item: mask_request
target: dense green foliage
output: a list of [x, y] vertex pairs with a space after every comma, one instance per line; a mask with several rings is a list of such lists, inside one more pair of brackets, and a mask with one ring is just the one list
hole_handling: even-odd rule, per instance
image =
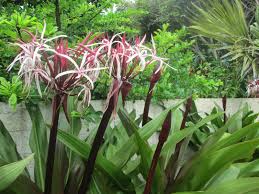
[[[157, 193], [193, 193], [198, 192], [211, 193], [220, 191], [224, 194], [258, 191], [258, 161], [257, 148], [259, 143], [258, 136], [258, 122], [254, 122], [259, 114], [253, 114], [247, 106], [232, 115], [228, 115], [228, 121], [224, 124], [221, 110], [215, 107], [210, 115], [202, 118], [193, 107], [185, 129], [179, 130], [183, 117], [179, 107], [182, 102], [176, 105], [168, 108], [143, 127], [138, 127], [142, 118], [136, 117], [135, 111], [128, 113], [123, 109], [118, 110], [119, 122], [110, 126], [104, 138], [104, 142], [98, 155], [92, 182], [88, 193], [142, 193], [144, 188], [146, 178], [154, 151], [155, 145], [150, 145], [146, 142], [151, 136], [160, 131], [162, 125], [169, 111], [172, 111], [172, 123], [169, 136], [162, 150], [152, 186], [152, 192]], [[48, 124], [45, 123], [39, 108], [36, 104], [31, 103], [26, 105], [33, 124], [30, 141], [30, 147], [34, 153], [35, 169], [34, 167], [35, 183], [21, 172], [32, 158], [32, 156], [23, 160], [17, 151], [15, 143], [2, 123], [0, 123], [0, 140], [5, 143], [0, 150], [0, 170], [1, 174], [0, 193], [35, 194], [40, 194], [43, 187], [45, 163], [47, 139]], [[85, 118], [88, 123], [95, 123], [100, 116], [86, 113], [78, 114], [74, 101], [69, 99], [69, 117], [73, 120], [70, 125], [64, 121], [62, 127], [65, 131], [59, 129], [58, 136], [59, 142], [54, 169], [55, 183], [52, 190], [59, 191], [64, 190], [68, 193], [76, 193], [80, 182], [80, 175], [83, 171], [83, 160], [88, 157], [92, 141], [96, 130], [92, 129], [83, 142], [77, 137], [81, 130], [81, 123]], [[172, 163], [171, 159], [175, 154], [174, 149], [177, 144], [181, 145], [181, 153], [176, 163]], [[174, 168], [180, 168], [180, 171], [174, 171]], [[7, 173], [11, 168], [13, 173]], [[88, 109], [93, 113], [94, 109]]]
[[191, 4], [191, 1], [185, 0], [162, 0], [164, 1], [156, 0], [137, 0], [135, 4], [133, 5], [138, 9], [143, 9], [146, 14], [142, 16], [144, 17], [139, 18], [139, 21], [141, 25], [140, 28], [142, 32], [148, 34], [149, 37], [155, 31], [161, 28], [163, 24], [168, 23], [170, 24], [170, 31], [174, 31], [176, 29], [180, 28], [185, 24], [186, 18], [184, 18], [184, 15], [188, 8]]
[[[161, 29], [157, 30], [154, 34], [154, 40], [158, 54], [166, 58], [169, 65], [164, 71], [162, 76], [154, 90], [154, 100], [166, 99], [183, 98], [192, 94], [198, 97], [210, 97], [221, 96], [226, 93], [224, 83], [228, 79], [233, 84], [229, 74], [231, 71], [221, 65], [219, 67], [219, 62], [215, 61], [210, 63], [206, 61], [195, 64], [195, 54], [192, 49], [194, 41], [188, 41], [187, 36], [188, 38], [187, 30], [183, 28], [174, 32], [169, 32], [169, 24], [164, 24]], [[141, 87], [134, 87], [130, 93], [128, 99], [144, 99], [147, 93], [149, 86], [150, 77], [147, 76], [153, 71], [153, 67], [150, 67], [149, 69], [138, 76], [133, 82], [133, 84], [141, 84]], [[95, 97], [104, 98], [109, 86], [108, 76], [104, 75], [104, 78], [99, 81], [94, 91]], [[234, 88], [228, 87], [228, 96], [235, 96], [239, 88]], [[232, 93], [229, 91], [232, 90]]]
[[8, 101], [9, 105], [14, 109], [15, 109], [18, 102], [18, 101], [23, 99], [25, 95], [23, 95], [27, 92], [23, 91], [23, 85], [21, 80], [16, 76], [15, 76], [13, 77], [12, 78], [12, 82], [8, 82], [5, 78], [1, 77], [0, 78], [0, 89], [1, 97], [5, 99], [1, 99], [7, 101]]
[[18, 39], [26, 40], [26, 33], [22, 33], [24, 29], [32, 32], [41, 31], [43, 26], [43, 20], [45, 20], [47, 24], [47, 30], [45, 35], [49, 36], [57, 33], [62, 34], [64, 33], [68, 35], [72, 42], [77, 42], [83, 38], [87, 34], [91, 31], [96, 32], [108, 32], [112, 33], [124, 32], [128, 34], [129, 36], [138, 33], [138, 29], [135, 27], [134, 18], [142, 14], [142, 10], [126, 9], [118, 7], [116, 12], [113, 11], [114, 7], [114, 3], [118, 3], [118, 0], [104, 1], [100, 1], [98, 4], [88, 3], [82, 0], [76, 3], [73, 1], [61, 1], [60, 6], [61, 28], [62, 32], [58, 32], [58, 26], [56, 25], [55, 10], [55, 4], [51, 1], [43, 1], [39, 4], [35, 3], [33, 5], [26, 3], [16, 5], [7, 1], [4, 7], [0, 7], [1, 12], [0, 21], [0, 36], [1, 40], [0, 43], [1, 47], [0, 52], [1, 60], [0, 58], [1, 76], [7, 77], [5, 69], [17, 53], [10, 43], [14, 43]]
[[[11, 62], [17, 51], [15, 47], [9, 43], [14, 43], [18, 39], [27, 40], [28, 36], [23, 30], [25, 29], [32, 32], [41, 31], [43, 20], [45, 20], [47, 24], [46, 36], [50, 36], [64, 33], [68, 35], [71, 44], [74, 44], [81, 40], [90, 30], [96, 33], [105, 32], [112, 34], [122, 32], [127, 34], [129, 38], [138, 34], [142, 35], [146, 34], [149, 41], [152, 33], [159, 53], [168, 59], [168, 65], [176, 69], [167, 68], [163, 73], [161, 80], [155, 89], [155, 100], [185, 97], [192, 94], [198, 97], [220, 97], [224, 95], [231, 97], [246, 97], [246, 91], [245, 80], [241, 80], [239, 70], [235, 68], [237, 62], [229, 62], [213, 55], [210, 48], [206, 46], [199, 38], [191, 38], [192, 34], [183, 26], [188, 24], [187, 19], [185, 16], [188, 12], [188, 8], [192, 7], [191, 1], [181, 1], [177, 0], [169, 1], [153, 1], [149, 0], [141, 1], [104, 0], [100, 1], [85, 1], [81, 0], [73, 1], [59, 1], [59, 14], [57, 14], [57, 7], [55, 1], [1, 1], [0, 44], [0, 76], [5, 78], [10, 81], [13, 75], [6, 72], [6, 68]], [[133, 88], [128, 99], [144, 99], [148, 88], [149, 78], [145, 73], [139, 76], [136, 82], [140, 82], [143, 87]], [[93, 94], [93, 99], [104, 99], [108, 91], [107, 75], [103, 75], [101, 80], [96, 85]], [[246, 13], [251, 16], [254, 10], [249, 3], [250, 8]], [[57, 21], [57, 15], [60, 17], [60, 22]], [[149, 71], [154, 71], [151, 67]]]
[[163, 75], [157, 86], [155, 96], [157, 96], [157, 99], [183, 98], [192, 94], [199, 97], [210, 97], [220, 95], [218, 92], [219, 88], [223, 83], [217, 76], [213, 77], [212, 76], [196, 72], [195, 64], [194, 59], [195, 55], [192, 48], [194, 41], [188, 41], [187, 36], [187, 32], [185, 28], [178, 30], [174, 33], [168, 31], [168, 25], [163, 25], [162, 29], [158, 30], [154, 35], [154, 41], [155, 41], [158, 53], [168, 59], [168, 64], [172, 67], [176, 69], [174, 70], [169, 68], [165, 70]]

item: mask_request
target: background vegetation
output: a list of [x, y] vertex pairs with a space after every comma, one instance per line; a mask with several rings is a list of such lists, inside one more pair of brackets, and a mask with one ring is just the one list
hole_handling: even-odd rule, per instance
[[[0, 0], [0, 7], [0, 77], [4, 77], [7, 81], [11, 81], [14, 74], [7, 73], [6, 68], [13, 59], [18, 50], [9, 43], [16, 41], [18, 38], [26, 40], [26, 34], [23, 29], [35, 32], [41, 32], [43, 20], [47, 21], [47, 36], [64, 33], [68, 35], [70, 40], [71, 44], [76, 44], [90, 31], [97, 33], [105, 32], [109, 35], [121, 32], [126, 33], [128, 38], [146, 35], [149, 41], [153, 35], [159, 54], [169, 59], [168, 64], [178, 70], [167, 68], [162, 77], [159, 83], [154, 90], [154, 100], [177, 98], [182, 98], [192, 94], [197, 97], [221, 97], [225, 95], [229, 97], [247, 97], [246, 88], [247, 82], [249, 78], [241, 79], [240, 73], [237, 63], [242, 63], [221, 58], [222, 51], [215, 51], [211, 44], [216, 42], [209, 38], [201, 38], [188, 29], [189, 24], [190, 10], [194, 9], [192, 2], [198, 3], [200, 1], [176, 0], [165, 0], [161, 1], [157, 0], [79, 0], [46, 0], [42, 1], [34, 0]], [[149, 73], [145, 73], [139, 76], [137, 82], [142, 84], [143, 87], [133, 88], [128, 99], [143, 99], [148, 91]], [[107, 77], [104, 74], [102, 79], [96, 83], [95, 89], [93, 95], [93, 99], [104, 99], [107, 93], [108, 83]], [[255, 20], [256, 2], [245, 0], [243, 2], [247, 20], [251, 25]]]

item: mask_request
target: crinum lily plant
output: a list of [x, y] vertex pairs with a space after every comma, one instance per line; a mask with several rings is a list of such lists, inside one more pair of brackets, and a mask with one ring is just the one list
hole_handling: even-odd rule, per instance
[[69, 123], [69, 118], [67, 114], [67, 97], [70, 95], [76, 95], [82, 99], [83, 104], [89, 104], [91, 99], [91, 92], [94, 88], [94, 84], [99, 77], [101, 71], [106, 71], [113, 80], [107, 99], [107, 105], [99, 126], [86, 164], [86, 168], [78, 194], [85, 194], [91, 180], [97, 154], [101, 145], [103, 137], [109, 121], [116, 107], [119, 94], [121, 93], [124, 102], [132, 86], [130, 82], [133, 79], [150, 64], [157, 62], [157, 65], [153, 75], [160, 75], [162, 69], [165, 64], [163, 59], [157, 56], [154, 44], [152, 49], [144, 45], [145, 39], [136, 38], [133, 44], [127, 41], [125, 35], [117, 34], [110, 38], [103, 35], [95, 36], [91, 33], [79, 44], [74, 48], [69, 48], [66, 36], [62, 35], [51, 38], [45, 38], [44, 33], [46, 29], [46, 23], [40, 36], [27, 32], [30, 36], [30, 41], [26, 42], [19, 40], [14, 44], [20, 47], [20, 52], [8, 68], [9, 72], [15, 65], [19, 65], [19, 70], [18, 75], [23, 78], [26, 87], [29, 88], [34, 84], [37, 89], [39, 94], [42, 95], [42, 87], [45, 87], [45, 92], [49, 91], [53, 95], [52, 104], [52, 119], [48, 149], [47, 164], [45, 178], [45, 194], [51, 194], [51, 189], [52, 179], [57, 133], [60, 109], [62, 106]]

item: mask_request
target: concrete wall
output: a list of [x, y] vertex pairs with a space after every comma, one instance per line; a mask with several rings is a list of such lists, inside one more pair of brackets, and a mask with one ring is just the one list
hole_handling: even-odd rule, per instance
[[[29, 116], [24, 105], [22, 104], [18, 105], [15, 113], [10, 109], [8, 105], [4, 103], [0, 103], [0, 120], [4, 123], [5, 127], [9, 130], [15, 142], [16, 142], [19, 153], [23, 156], [28, 156], [31, 152], [28, 144], [29, 142], [29, 138], [31, 127], [31, 121]], [[237, 111], [244, 103], [248, 103], [255, 112], [259, 112], [259, 99], [253, 98], [249, 98], [245, 99], [227, 99], [227, 114], [231, 114]], [[210, 112], [215, 105], [215, 103], [222, 106], [221, 99], [196, 99], [196, 105], [199, 113], [202, 115], [206, 112]], [[144, 103], [144, 101], [138, 100], [133, 102], [126, 102], [126, 108], [130, 111], [134, 109], [138, 115], [142, 114]], [[51, 112], [50, 105], [41, 104], [40, 107], [45, 120], [48, 123], [50, 123], [51, 116]], [[156, 105], [153, 104], [150, 109], [150, 116], [154, 117], [160, 113], [163, 109], [161, 105], [156, 104]], [[104, 101], [92, 101], [92, 104], [95, 109], [99, 111], [104, 109]], [[167, 101], [163, 101], [163, 106], [168, 107], [174, 104], [180, 100], [169, 100]], [[82, 131], [81, 135], [84, 136], [86, 135], [87, 131], [83, 130]], [[64, 115], [61, 115], [61, 119], [64, 119]]]
[[[4, 103], [0, 103], [0, 119], [4, 124], [11, 134], [17, 144], [18, 150], [21, 154], [26, 155], [30, 154], [30, 149], [28, 145], [28, 140], [31, 127], [31, 123], [30, 118], [28, 114], [24, 105], [22, 104], [18, 105], [15, 113], [10, 109], [8, 105]], [[227, 99], [227, 113], [231, 114], [237, 111], [244, 103], [248, 103], [255, 112], [259, 112], [259, 99], [251, 98], [245, 99]], [[196, 105], [200, 114], [204, 114], [204, 112], [210, 112], [216, 103], [221, 106], [221, 99], [196, 99]], [[142, 114], [144, 103], [141, 99], [133, 102], [126, 102], [126, 109], [130, 111], [131, 110], [135, 109], [138, 115]], [[41, 107], [42, 113], [47, 123], [50, 123], [51, 115], [51, 110], [49, 105], [42, 104]], [[150, 116], [154, 117], [160, 113], [163, 109], [161, 105], [153, 104], [150, 109]], [[95, 109], [99, 111], [104, 109], [104, 101], [93, 101], [92, 104]], [[169, 100], [167, 101], [163, 101], [163, 106], [168, 107], [174, 104], [180, 100]], [[64, 118], [64, 115], [61, 115], [61, 118]], [[84, 136], [84, 131], [82, 133]]]

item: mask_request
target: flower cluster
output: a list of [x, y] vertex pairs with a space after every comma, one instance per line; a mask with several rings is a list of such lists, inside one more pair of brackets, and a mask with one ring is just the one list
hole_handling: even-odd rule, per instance
[[124, 95], [128, 92], [131, 87], [130, 80], [134, 78], [139, 72], [144, 70], [148, 65], [158, 61], [159, 66], [158, 71], [165, 65], [164, 59], [160, 58], [156, 55], [156, 50], [154, 44], [152, 50], [144, 45], [145, 37], [143, 39], [137, 38], [133, 44], [127, 41], [125, 35], [118, 34], [110, 38], [103, 36], [93, 36], [91, 32], [76, 48], [69, 48], [65, 34], [51, 38], [44, 38], [44, 33], [46, 29], [46, 23], [39, 38], [34, 34], [27, 32], [31, 37], [31, 42], [24, 42], [20, 40], [15, 44], [21, 48], [21, 52], [17, 55], [13, 62], [9, 65], [8, 70], [11, 70], [15, 64], [20, 63], [20, 68], [18, 74], [24, 78], [26, 87], [30, 87], [33, 81], [34, 81], [40, 95], [41, 95], [41, 87], [42, 83], [49, 89], [61, 94], [74, 95], [83, 95], [83, 102], [90, 103], [91, 91], [94, 87], [94, 83], [98, 78], [100, 70], [106, 70], [113, 79], [113, 83], [108, 98], [117, 93], [121, 90]]
[[113, 83], [110, 89], [107, 99], [110, 100], [111, 96], [115, 96], [115, 105], [118, 98], [119, 92], [121, 92], [123, 101], [125, 100], [132, 86], [130, 80], [134, 79], [140, 72], [145, 70], [147, 66], [153, 63], [153, 62], [157, 62], [158, 64], [157, 72], [162, 70], [161, 69], [164, 65], [168, 65], [164, 61], [166, 59], [161, 58], [156, 55], [156, 50], [153, 38], [152, 41], [153, 48], [151, 49], [144, 45], [145, 41], [145, 35], [141, 40], [138, 36], [133, 43], [128, 42], [125, 35], [117, 34], [112, 37], [103, 39], [101, 45], [97, 51], [97, 56], [103, 54], [101, 53], [106, 53], [106, 55], [102, 55], [105, 62], [105, 66], [108, 67], [109, 74], [113, 79]]
[[259, 89], [259, 80], [257, 79], [254, 80], [249, 82], [247, 88], [247, 92], [249, 97], [258, 97]]

